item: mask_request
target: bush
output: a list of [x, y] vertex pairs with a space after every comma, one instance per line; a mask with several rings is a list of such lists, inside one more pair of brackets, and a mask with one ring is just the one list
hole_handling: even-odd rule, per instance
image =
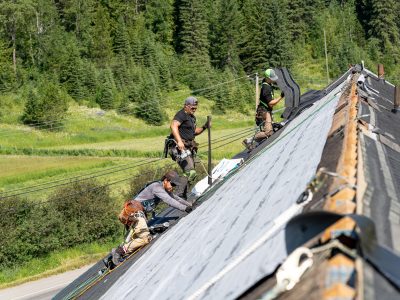
[[64, 247], [67, 247], [81, 243], [96, 241], [107, 237], [114, 236], [118, 230], [117, 213], [115, 202], [111, 197], [109, 188], [102, 186], [94, 180], [84, 180], [86, 181], [76, 182], [57, 191], [49, 200], [49, 204], [57, 211], [61, 212], [61, 218], [63, 226], [62, 230], [63, 232], [60, 242]]
[[63, 249], [79, 244], [112, 239], [120, 233], [120, 227], [116, 216], [119, 209], [114, 199], [110, 197], [109, 189], [92, 180], [73, 183], [56, 191], [46, 202], [36, 203], [23, 199], [13, 198], [1, 199], [0, 214], [7, 217], [0, 218], [0, 225], [2, 229], [0, 233], [0, 269], [16, 265], [47, 254], [52, 251]]

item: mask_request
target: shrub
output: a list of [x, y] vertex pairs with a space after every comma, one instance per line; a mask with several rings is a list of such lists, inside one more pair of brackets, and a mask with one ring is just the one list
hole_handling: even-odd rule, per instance
[[18, 198], [11, 198], [1, 199], [0, 214], [7, 217], [0, 218], [0, 225], [2, 229], [0, 233], [0, 269], [16, 265], [47, 254], [52, 251], [63, 249], [80, 244], [112, 239], [120, 233], [120, 225], [116, 217], [119, 209], [115, 204], [115, 200], [110, 195], [109, 188], [102, 186], [94, 180], [75, 182], [58, 190], [46, 202], [38, 203]]

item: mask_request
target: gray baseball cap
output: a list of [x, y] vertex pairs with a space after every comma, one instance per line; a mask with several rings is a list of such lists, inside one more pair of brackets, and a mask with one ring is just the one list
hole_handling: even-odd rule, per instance
[[194, 96], [188, 96], [190, 97], [186, 98], [184, 104], [187, 105], [197, 105], [198, 103], [197, 97], [196, 99]]
[[266, 77], [272, 80], [273, 81], [277, 81], [278, 79], [278, 77], [275, 72], [272, 68], [270, 68], [266, 70], [265, 73], [265, 77]]
[[163, 177], [162, 180], [166, 179], [170, 181], [173, 186], [181, 185], [180, 184], [180, 178], [177, 172], [173, 170], [169, 170]]

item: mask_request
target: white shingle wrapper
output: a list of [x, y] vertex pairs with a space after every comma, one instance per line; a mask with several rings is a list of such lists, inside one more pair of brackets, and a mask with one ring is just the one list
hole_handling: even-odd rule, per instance
[[287, 256], [284, 238], [284, 226], [291, 217], [301, 212], [301, 208], [295, 202], [314, 175], [320, 160], [335, 109], [344, 83], [288, 124], [280, 136], [224, 183], [210, 198], [161, 237], [154, 244], [109, 290], [101, 299], [232, 299], [238, 296], [263, 276], [270, 274]]

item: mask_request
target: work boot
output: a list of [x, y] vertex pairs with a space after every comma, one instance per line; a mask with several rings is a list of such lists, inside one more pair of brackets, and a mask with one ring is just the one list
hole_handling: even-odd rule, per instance
[[247, 149], [248, 150], [250, 151], [254, 149], [255, 148], [254, 139], [252, 138], [247, 138], [243, 140], [242, 143]]
[[113, 248], [111, 252], [112, 256], [112, 261], [115, 266], [119, 265], [123, 260], [123, 256], [125, 255], [125, 252], [122, 246], [117, 247], [119, 248]]

